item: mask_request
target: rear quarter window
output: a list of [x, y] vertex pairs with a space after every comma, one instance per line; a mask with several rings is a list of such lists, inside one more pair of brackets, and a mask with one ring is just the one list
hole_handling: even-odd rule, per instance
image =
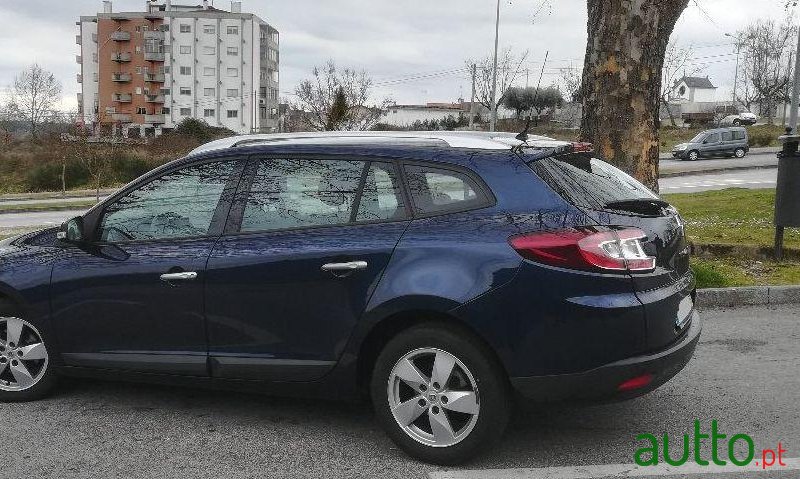
[[405, 170], [409, 192], [412, 198], [413, 208], [416, 215], [425, 216], [481, 208], [490, 204], [488, 195], [477, 181], [464, 172], [424, 165], [405, 165]]
[[623, 201], [643, 199], [659, 199], [657, 195], [637, 180], [615, 167], [589, 154], [574, 153], [530, 161], [529, 165], [539, 177], [567, 201], [578, 207], [596, 210], [604, 210], [608, 204]]

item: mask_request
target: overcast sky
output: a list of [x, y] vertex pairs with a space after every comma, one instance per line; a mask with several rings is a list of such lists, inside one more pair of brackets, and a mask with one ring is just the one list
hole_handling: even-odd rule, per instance
[[[461, 96], [469, 98], [470, 84], [464, 60], [488, 55], [493, 47], [495, 1], [486, 0], [243, 0], [243, 10], [257, 14], [281, 32], [281, 96], [289, 98], [299, 81], [308, 76], [313, 66], [334, 58], [339, 65], [369, 70], [376, 83], [375, 99], [388, 97], [400, 103], [417, 103], [455, 101]], [[63, 108], [74, 109], [79, 86], [75, 80], [80, 67], [74, 59], [80, 48], [74, 43], [78, 28], [75, 23], [80, 15], [92, 15], [102, 8], [100, 0], [1, 0], [0, 5], [0, 44], [4, 45], [0, 59], [0, 89], [10, 86], [16, 73], [32, 62], [37, 62], [57, 75], [64, 88]], [[500, 40], [501, 47], [511, 47], [517, 52], [529, 50], [530, 83], [537, 81], [546, 50], [550, 54], [543, 82], [544, 86], [559, 80], [559, 68], [582, 66], [586, 40], [586, 0], [502, 0]], [[718, 87], [717, 99], [730, 98], [736, 59], [734, 46], [724, 33], [739, 31], [756, 18], [783, 19], [782, 0], [691, 0], [673, 35], [680, 45], [693, 47], [696, 67]], [[114, 11], [142, 11], [145, 0], [115, 0]], [[216, 8], [229, 9], [230, 1], [214, 0]], [[174, 3], [193, 3], [187, 0]]]

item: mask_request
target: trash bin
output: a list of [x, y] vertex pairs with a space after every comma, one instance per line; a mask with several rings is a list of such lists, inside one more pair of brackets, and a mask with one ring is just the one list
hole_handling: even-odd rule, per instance
[[800, 135], [793, 135], [788, 133], [779, 138], [783, 145], [782, 151], [778, 153], [779, 161], [775, 205], [775, 216], [774, 221], [776, 228], [775, 253], [777, 259], [782, 259], [783, 253], [783, 239], [785, 227], [800, 227], [800, 153], [797, 149], [800, 145]]

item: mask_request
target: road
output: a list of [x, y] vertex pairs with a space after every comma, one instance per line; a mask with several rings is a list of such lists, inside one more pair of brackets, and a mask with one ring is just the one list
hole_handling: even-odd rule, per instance
[[777, 168], [778, 161], [775, 148], [760, 148], [752, 150], [745, 158], [718, 158], [704, 159], [693, 162], [662, 158], [659, 163], [661, 173], [669, 175], [677, 173], [696, 172], [711, 170], [731, 168]]
[[61, 211], [49, 211], [29, 213], [14, 213], [0, 214], [0, 228], [26, 227], [33, 226], [49, 226], [58, 225], [62, 223], [66, 220], [82, 214], [87, 210], [63, 210]]
[[[53, 398], [30, 404], [0, 404], [0, 436], [7, 439], [0, 451], [0, 477], [75, 478], [264, 478], [410, 478], [441, 477], [445, 469], [415, 462], [396, 449], [377, 426], [367, 405], [347, 405], [308, 400], [280, 399], [243, 394], [87, 381], [69, 380]], [[777, 446], [779, 440], [790, 458], [800, 457], [800, 408], [796, 407], [800, 389], [800, 308], [789, 306], [778, 309], [748, 308], [704, 312], [704, 333], [695, 356], [687, 368], [665, 386], [647, 396], [629, 402], [591, 407], [562, 406], [532, 407], [515, 414], [506, 437], [496, 447], [450, 477], [464, 477], [464, 470], [500, 469], [632, 463], [635, 449], [643, 445], [634, 438], [642, 433], [679, 437], [690, 430], [696, 417], [707, 430], [712, 420], [718, 420], [721, 432], [728, 434], [750, 434], [758, 450]], [[695, 479], [706, 478], [799, 477], [794, 473], [672, 476]]]
[[745, 170], [726, 173], [710, 174], [702, 174], [664, 178], [659, 181], [661, 193], [688, 193], [737, 187], [753, 189], [768, 188], [775, 188], [777, 179], [777, 169], [755, 169], [753, 170]]

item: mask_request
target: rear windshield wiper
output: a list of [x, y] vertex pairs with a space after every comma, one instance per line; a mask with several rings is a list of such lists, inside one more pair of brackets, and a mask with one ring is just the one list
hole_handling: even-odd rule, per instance
[[612, 210], [625, 211], [651, 215], [654, 214], [661, 214], [664, 209], [672, 207], [668, 202], [659, 199], [651, 198], [635, 198], [633, 199], [619, 200], [606, 203], [603, 208]]

